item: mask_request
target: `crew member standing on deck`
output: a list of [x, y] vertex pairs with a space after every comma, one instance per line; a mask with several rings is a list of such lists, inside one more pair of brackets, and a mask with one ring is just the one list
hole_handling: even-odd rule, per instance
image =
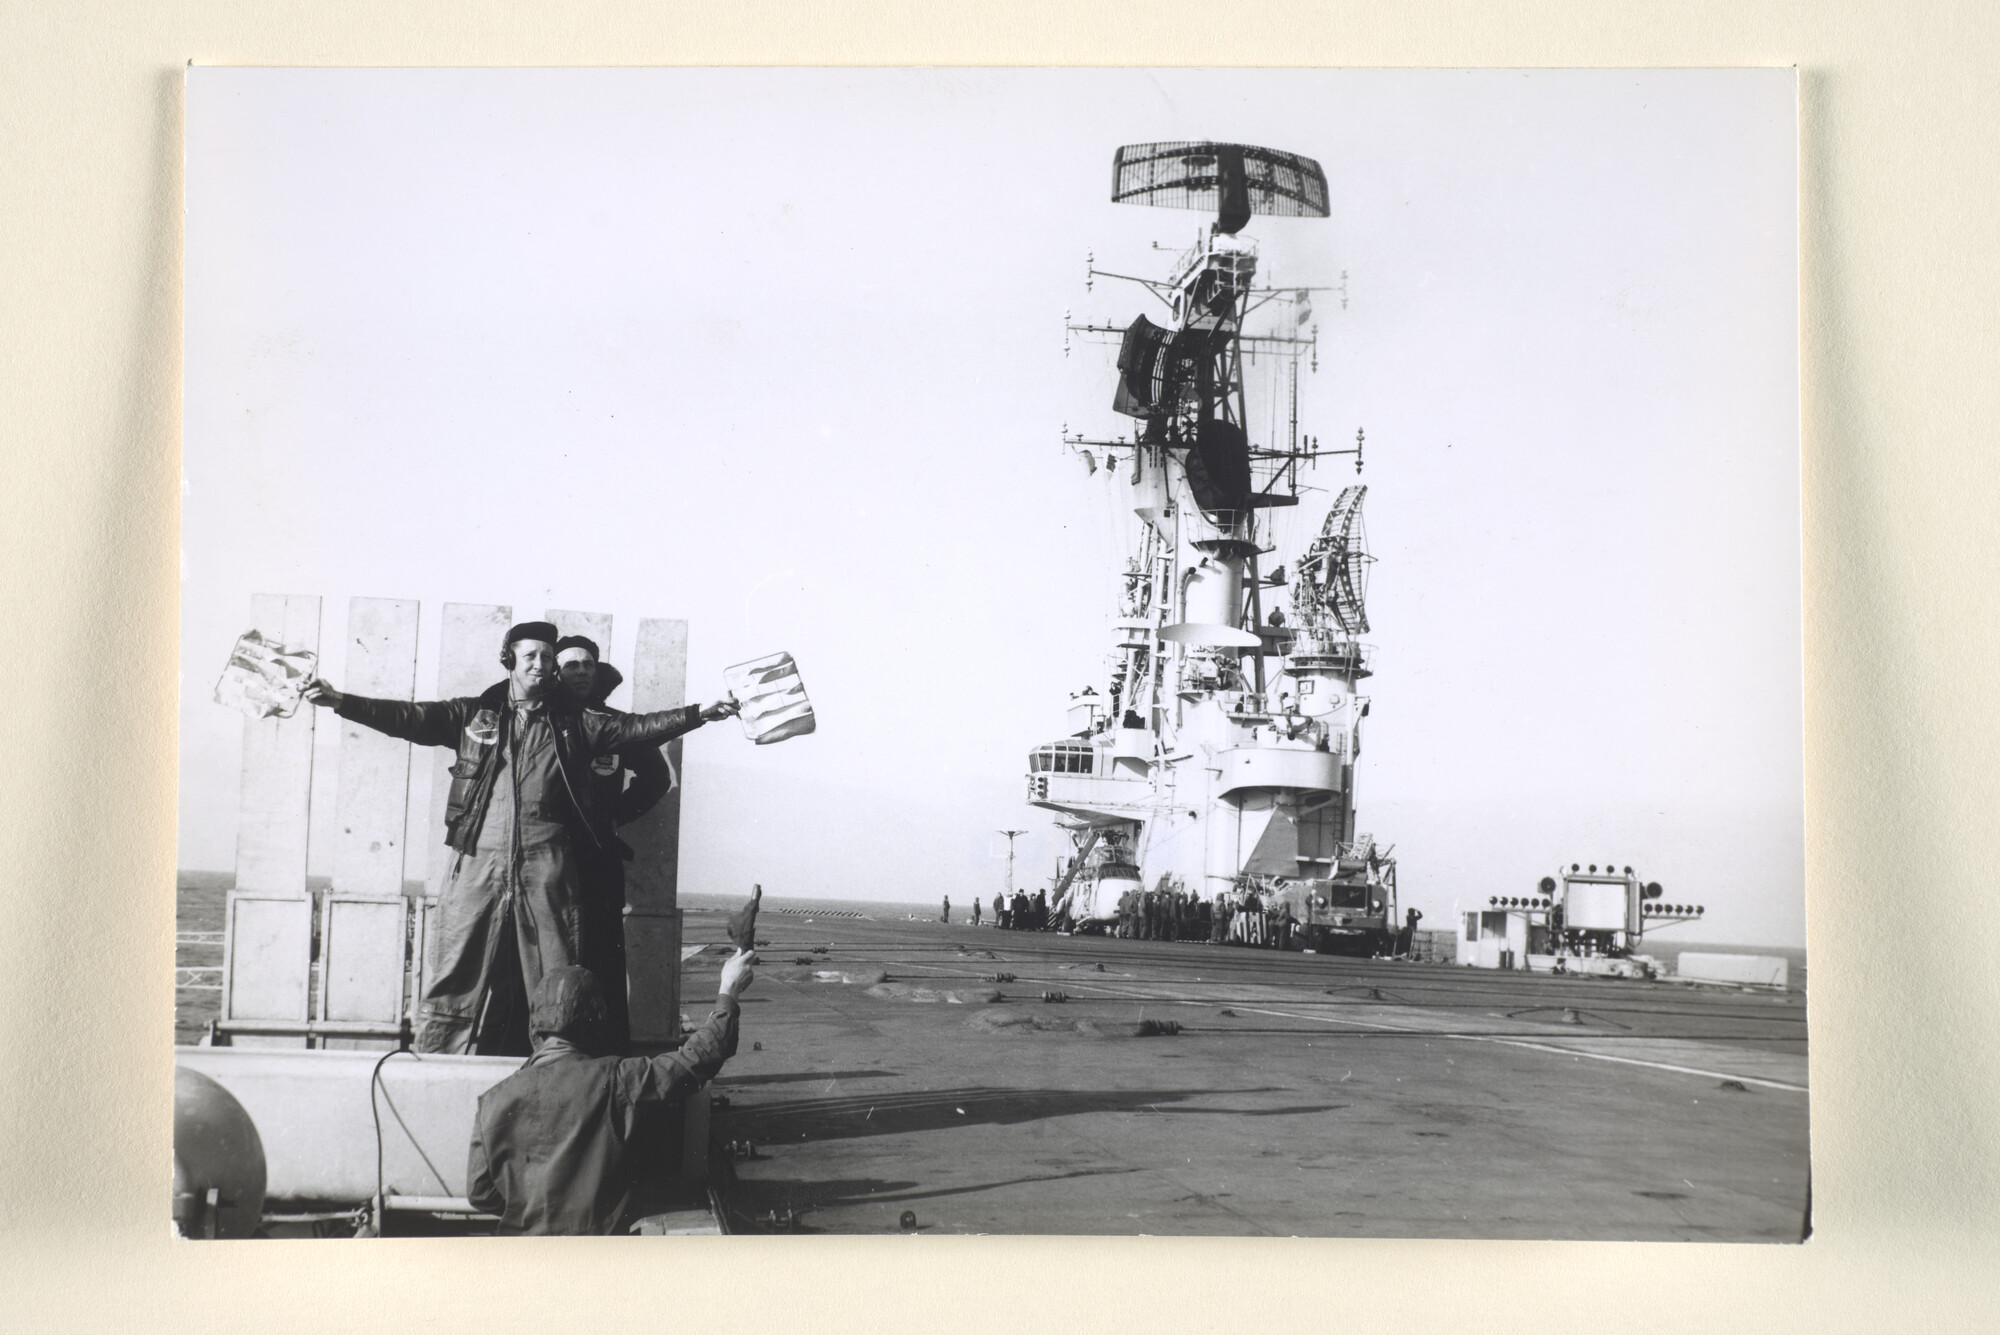
[[1006, 901], [1003, 895], [997, 894], [993, 902], [993, 916], [996, 929], [1007, 929], [1010, 925], [1010, 919]]
[[[604, 1040], [609, 1051], [622, 1055], [629, 1049], [629, 1018], [624, 932], [626, 862], [633, 860], [633, 849], [616, 835], [616, 828], [631, 823], [651, 811], [674, 786], [673, 768], [657, 746], [638, 746], [592, 759], [587, 780], [595, 790], [591, 804], [599, 823], [598, 838], [574, 843], [581, 875], [581, 964], [592, 972], [602, 990], [606, 1011]], [[599, 662], [599, 646], [586, 636], [570, 635], [556, 642], [559, 679], [565, 692], [579, 706], [622, 717], [604, 701], [624, 681], [617, 667]]]
[[417, 1045], [419, 1052], [527, 1054], [526, 1000], [547, 970], [575, 964], [581, 955], [581, 895], [573, 845], [599, 839], [587, 775], [591, 759], [628, 748], [657, 745], [737, 710], [734, 701], [619, 717], [579, 707], [556, 687], [555, 626], [533, 621], [509, 629], [499, 657], [509, 676], [478, 696], [435, 702], [382, 700], [343, 693], [316, 677], [304, 697], [352, 721], [415, 744], [456, 748], [446, 815], [447, 843], [455, 852], [451, 879], [441, 896]]
[[949, 895], [943, 896], [941, 916], [940, 921], [948, 924], [950, 920], [950, 904]]

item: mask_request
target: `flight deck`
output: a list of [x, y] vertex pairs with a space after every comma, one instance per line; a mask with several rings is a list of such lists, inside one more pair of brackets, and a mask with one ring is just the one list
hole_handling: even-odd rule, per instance
[[[1805, 994], [1508, 972], [1207, 945], [1022, 933], [902, 918], [766, 917], [758, 983], [745, 999], [742, 1050], [715, 1083], [714, 1137], [728, 1148], [720, 1193], [730, 1231], [1257, 1235], [1800, 1241], [1810, 1220]], [[683, 995], [694, 1003], [721, 960], [709, 954], [690, 961]], [[689, 908], [688, 941], [720, 936], [721, 912]]]

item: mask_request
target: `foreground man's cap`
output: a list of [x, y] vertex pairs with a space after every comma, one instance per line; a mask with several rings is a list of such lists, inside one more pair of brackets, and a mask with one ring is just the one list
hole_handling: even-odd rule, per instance
[[591, 972], [579, 966], [565, 966], [547, 972], [536, 986], [531, 1004], [530, 1027], [534, 1038], [559, 1037], [573, 1042], [584, 1036], [605, 1018], [605, 1005], [600, 985]]

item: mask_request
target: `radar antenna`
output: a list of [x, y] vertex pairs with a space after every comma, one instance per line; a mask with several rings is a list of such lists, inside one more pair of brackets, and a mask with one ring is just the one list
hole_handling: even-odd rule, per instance
[[1327, 181], [1317, 161], [1291, 153], [1249, 145], [1200, 141], [1169, 141], [1122, 146], [1115, 156], [1111, 201], [1217, 211], [1217, 231], [1233, 236], [1255, 215], [1326, 218], [1329, 214]]
[[1321, 531], [1297, 569], [1292, 586], [1293, 609], [1301, 629], [1352, 637], [1369, 632], [1365, 602], [1368, 569], [1375, 559], [1367, 552], [1361, 510], [1367, 489], [1364, 484], [1345, 487], [1330, 510]]

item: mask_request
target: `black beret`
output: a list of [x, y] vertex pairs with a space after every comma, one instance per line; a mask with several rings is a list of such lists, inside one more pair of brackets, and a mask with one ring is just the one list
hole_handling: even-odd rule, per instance
[[514, 625], [507, 632], [503, 642], [503, 651], [519, 641], [538, 641], [553, 644], [558, 640], [559, 633], [555, 625], [546, 621], [531, 621]]
[[582, 648], [588, 650], [593, 660], [601, 658], [599, 647], [591, 638], [580, 635], [570, 635], [563, 637], [556, 642], [555, 648], [558, 656], [570, 648]]

